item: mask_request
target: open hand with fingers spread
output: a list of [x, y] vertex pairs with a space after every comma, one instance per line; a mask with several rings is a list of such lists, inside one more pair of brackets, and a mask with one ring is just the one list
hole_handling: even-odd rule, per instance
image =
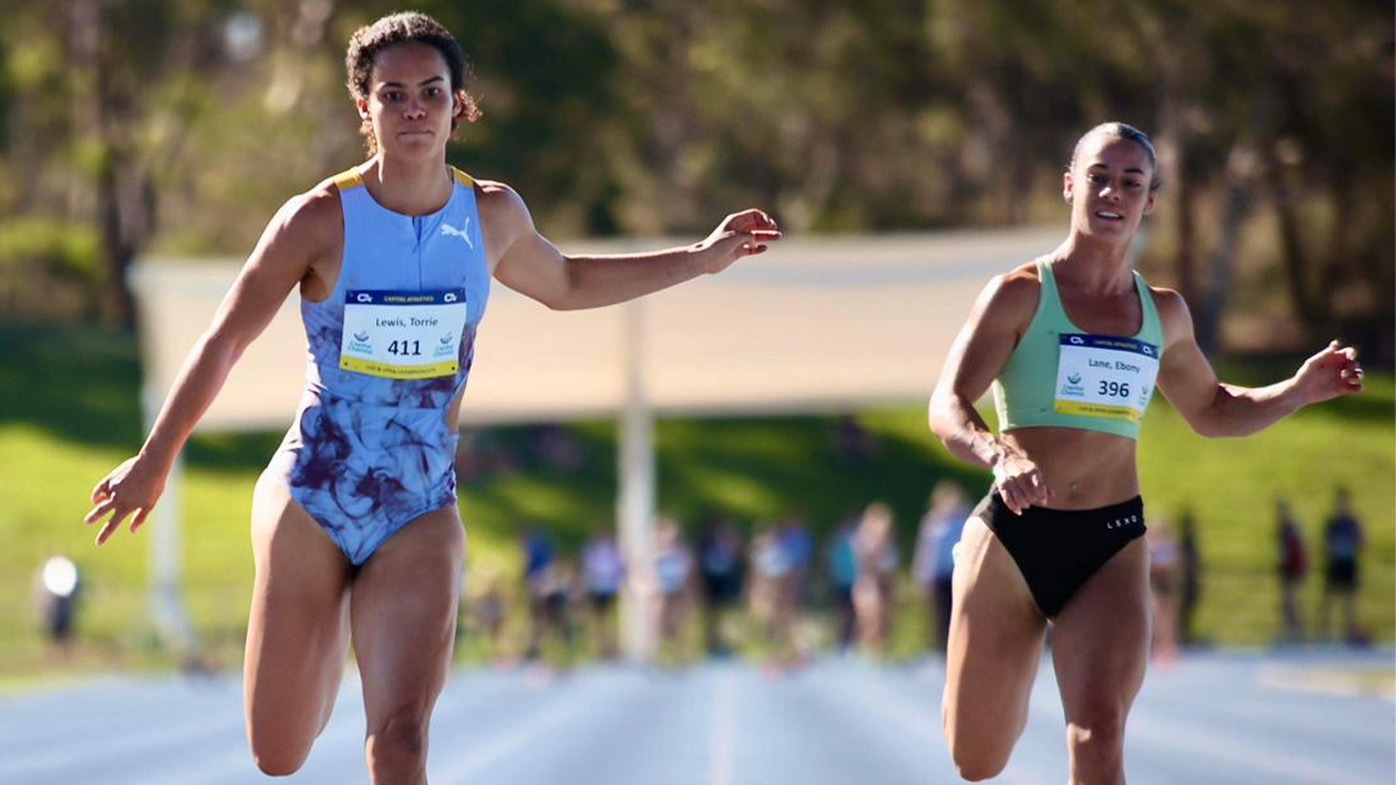
[[767, 250], [769, 243], [780, 240], [782, 235], [776, 222], [764, 212], [758, 209], [750, 209], [727, 216], [711, 234], [697, 245], [699, 250], [712, 250], [715, 255], [705, 271], [711, 274], [720, 273], [740, 258], [761, 253]]
[[140, 456], [135, 456], [122, 463], [94, 487], [91, 499], [95, 507], [85, 517], [84, 522], [90, 525], [110, 516], [102, 525], [95, 543], [102, 546], [129, 516], [135, 515], [131, 523], [132, 534], [139, 529], [163, 492], [167, 472], [152, 467]]
[[1306, 360], [1295, 376], [1295, 383], [1303, 395], [1306, 404], [1318, 403], [1349, 394], [1362, 392], [1364, 372], [1357, 360], [1357, 348], [1349, 346], [1345, 347], [1334, 339], [1330, 344]]

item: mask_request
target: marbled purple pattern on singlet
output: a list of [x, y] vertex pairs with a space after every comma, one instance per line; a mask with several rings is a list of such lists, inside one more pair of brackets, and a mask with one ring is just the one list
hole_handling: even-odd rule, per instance
[[[376, 204], [363, 186], [347, 178], [339, 184], [345, 219], [345, 257], [335, 290], [324, 302], [301, 301], [301, 313], [308, 340], [307, 387], [296, 421], [283, 442], [277, 461], [292, 496], [332, 538], [354, 565], [363, 564], [387, 539], [422, 514], [456, 503], [455, 455], [458, 443], [454, 423], [447, 423], [450, 405], [465, 385], [474, 360], [475, 337], [488, 300], [490, 278], [472, 185], [459, 176], [452, 197], [443, 209], [429, 216], [411, 217], [393, 213]], [[458, 372], [425, 380], [392, 379], [340, 369], [345, 293], [351, 289], [413, 291], [464, 289], [468, 315], [461, 329]]]

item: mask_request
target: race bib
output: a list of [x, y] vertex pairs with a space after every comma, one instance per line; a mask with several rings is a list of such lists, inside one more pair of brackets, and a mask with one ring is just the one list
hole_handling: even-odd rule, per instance
[[1151, 398], [1159, 364], [1159, 349], [1155, 345], [1127, 338], [1081, 334], [1061, 334], [1056, 386], [1055, 411], [1062, 414], [1107, 418], [1134, 423], [1140, 423]]
[[464, 289], [419, 292], [368, 290], [351, 290], [346, 293], [340, 367], [344, 370], [392, 379], [422, 379], [453, 375], [459, 370], [459, 350], [467, 315]]

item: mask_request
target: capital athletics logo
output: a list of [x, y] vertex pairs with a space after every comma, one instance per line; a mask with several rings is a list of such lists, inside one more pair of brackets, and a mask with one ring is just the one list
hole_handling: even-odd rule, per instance
[[1067, 378], [1068, 383], [1073, 386], [1081, 384], [1082, 379], [1081, 375], [1078, 373], [1071, 373]]

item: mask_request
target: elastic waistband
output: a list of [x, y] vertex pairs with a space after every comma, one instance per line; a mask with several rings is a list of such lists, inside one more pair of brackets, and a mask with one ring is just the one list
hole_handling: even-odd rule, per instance
[[[1114, 519], [1119, 520], [1130, 520], [1142, 522], [1144, 509], [1142, 496], [1136, 496], [1128, 500], [1102, 507], [1077, 510], [1064, 510], [1033, 506], [1024, 511], [1022, 517], [1046, 523], [1056, 522], [1065, 523]], [[993, 491], [975, 508], [973, 515], [978, 515], [993, 507], [992, 512], [1001, 514], [1009, 510], [997, 491]]]

